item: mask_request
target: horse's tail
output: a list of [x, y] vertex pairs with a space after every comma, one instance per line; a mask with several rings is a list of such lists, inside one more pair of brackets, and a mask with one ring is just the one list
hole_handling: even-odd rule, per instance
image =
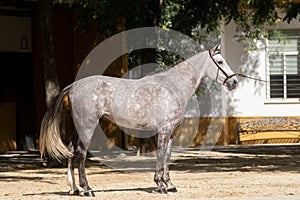
[[63, 105], [63, 100], [65, 95], [69, 92], [72, 87], [72, 84], [63, 89], [55, 98], [53, 103], [50, 107], [45, 114], [41, 124], [40, 133], [39, 145], [39, 149], [41, 153], [41, 156], [44, 156], [47, 151], [48, 155], [58, 160], [59, 161], [64, 158], [66, 157], [70, 157], [73, 155], [66, 146], [63, 142], [61, 137], [60, 130], [61, 112]]

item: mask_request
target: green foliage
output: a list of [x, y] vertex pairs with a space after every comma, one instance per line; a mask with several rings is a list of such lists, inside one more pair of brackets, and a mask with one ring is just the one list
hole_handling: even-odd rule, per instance
[[[256, 50], [258, 46], [258, 41], [264, 42], [266, 38], [276, 38], [280, 40], [283, 35], [277, 31], [269, 31], [265, 30], [266, 25], [270, 27], [275, 27], [281, 21], [285, 21], [289, 22], [293, 19], [298, 19], [300, 11], [300, 5], [290, 0], [187, 0], [106, 0], [67, 0], [73, 9], [77, 10], [77, 17], [75, 29], [87, 32], [92, 20], [96, 25], [96, 30], [99, 37], [108, 37], [122, 30], [148, 26], [158, 26], [165, 29], [172, 29], [192, 37], [200, 42], [207, 39], [206, 36], [211, 32], [220, 32], [220, 23], [227, 24], [233, 20], [237, 26], [236, 34], [235, 36], [237, 40], [245, 44], [248, 50]], [[169, 65], [180, 60], [177, 56], [158, 48], [156, 58], [159, 63], [163, 65]], [[281, 12], [286, 13], [284, 17], [278, 16]], [[137, 60], [150, 60], [148, 59], [142, 59], [135, 55]], [[132, 63], [140, 63], [131, 58]]]
[[[298, 17], [300, 10], [299, 4], [294, 3], [290, 0], [197, 0], [118, 0], [68, 0], [72, 8], [76, 9], [78, 14], [75, 28], [87, 32], [90, 22], [95, 21], [98, 35], [107, 37], [120, 31], [118, 28], [120, 18], [125, 19], [125, 28], [130, 29], [138, 27], [153, 26], [158, 26], [164, 28], [170, 28], [192, 37], [200, 41], [205, 39], [204, 35], [199, 35], [195, 30], [200, 28], [207, 34], [213, 31], [220, 31], [220, 22], [223, 21], [226, 25], [233, 20], [237, 25], [237, 34], [236, 36], [238, 40], [245, 43], [252, 49], [257, 46], [256, 42], [260, 39], [264, 39], [270, 37], [274, 37], [264, 30], [265, 25], [272, 26], [283, 20], [289, 22], [293, 19]], [[287, 13], [283, 18], [279, 16], [279, 12]]]
[[181, 0], [179, 4], [181, 5], [180, 9], [173, 19], [174, 29], [190, 35], [191, 30], [199, 26], [209, 32], [213, 31], [218, 29], [220, 25], [220, 22], [223, 18], [227, 22], [231, 21], [231, 19], [235, 16], [237, 8], [237, 4], [238, 0], [232, 0], [228, 1], [220, 0], [196, 1], [198, 0], [185, 1]]
[[288, 22], [289, 23], [290, 23], [292, 19], [296, 19], [300, 20], [299, 18], [300, 10], [300, 4], [298, 3], [289, 3], [291, 4], [287, 4], [284, 8], [286, 15], [283, 19], [283, 20]]
[[120, 0], [70, 0], [70, 6], [75, 10], [77, 14], [76, 23], [75, 29], [84, 32], [88, 31], [89, 25], [93, 20], [96, 24], [96, 29], [98, 37], [108, 37], [120, 31], [120, 26], [124, 26], [119, 22], [125, 19], [125, 29], [130, 29], [139, 27], [150, 26], [155, 26], [160, 12], [159, 7], [159, 1], [147, 0], [126, 0], [128, 1]]
[[251, 51], [256, 50], [258, 46], [257, 42], [260, 41], [264, 42], [266, 38], [274, 37], [274, 34], [270, 35], [265, 29], [265, 25], [272, 26], [277, 25], [281, 20], [278, 14], [278, 10], [276, 5], [273, 0], [261, 0], [257, 1], [251, 0], [241, 1], [239, 4], [239, 13], [234, 20], [237, 25], [237, 32], [240, 34], [236, 34], [237, 40], [246, 44], [247, 48], [246, 49]]

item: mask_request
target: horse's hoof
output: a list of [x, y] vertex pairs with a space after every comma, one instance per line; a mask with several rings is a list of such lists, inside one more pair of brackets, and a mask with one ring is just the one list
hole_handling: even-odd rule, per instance
[[69, 193], [69, 195], [73, 196], [77, 195], [75, 196], [80, 195], [80, 191], [79, 190], [75, 190], [75, 191], [70, 190]]
[[176, 188], [177, 187], [172, 187], [174, 188], [169, 188], [168, 187], [167, 192], [178, 192]]
[[95, 195], [93, 191], [91, 190], [84, 192], [83, 195], [89, 197], [95, 197]]
[[178, 192], [176, 188], [177, 187], [172, 187], [174, 188], [169, 188], [168, 187], [167, 192]]
[[166, 194], [167, 194], [167, 190], [164, 188], [158, 188], [152, 191], [155, 193]]

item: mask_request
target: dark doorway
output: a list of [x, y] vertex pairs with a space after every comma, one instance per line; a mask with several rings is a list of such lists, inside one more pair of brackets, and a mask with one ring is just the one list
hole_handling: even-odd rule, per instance
[[[36, 121], [35, 116], [35, 107], [33, 97], [33, 74], [32, 53], [0, 53], [0, 65], [1, 69], [0, 76], [0, 104], [4, 102], [11, 102], [15, 105], [16, 143], [18, 150], [23, 150], [35, 148], [36, 133], [35, 126]], [[5, 124], [0, 125], [5, 127]]]

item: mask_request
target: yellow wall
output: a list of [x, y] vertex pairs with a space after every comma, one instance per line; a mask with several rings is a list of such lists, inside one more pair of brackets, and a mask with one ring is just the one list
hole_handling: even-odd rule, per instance
[[[173, 145], [176, 146], [188, 147], [186, 146], [194, 147], [204, 145], [204, 144], [209, 145], [222, 145], [235, 144], [236, 138], [236, 132], [237, 118], [233, 117], [219, 118], [203, 117], [198, 118], [185, 118], [185, 119], [180, 126], [180, 130], [175, 137]], [[145, 141], [134, 137], [130, 135], [126, 135], [126, 147], [135, 146], [139, 147], [141, 141]], [[156, 139], [153, 137], [152, 139], [154, 144]], [[146, 143], [149, 143], [148, 139]]]
[[0, 152], [2, 152], [12, 150], [16, 150], [16, 104], [13, 102], [0, 102]]

